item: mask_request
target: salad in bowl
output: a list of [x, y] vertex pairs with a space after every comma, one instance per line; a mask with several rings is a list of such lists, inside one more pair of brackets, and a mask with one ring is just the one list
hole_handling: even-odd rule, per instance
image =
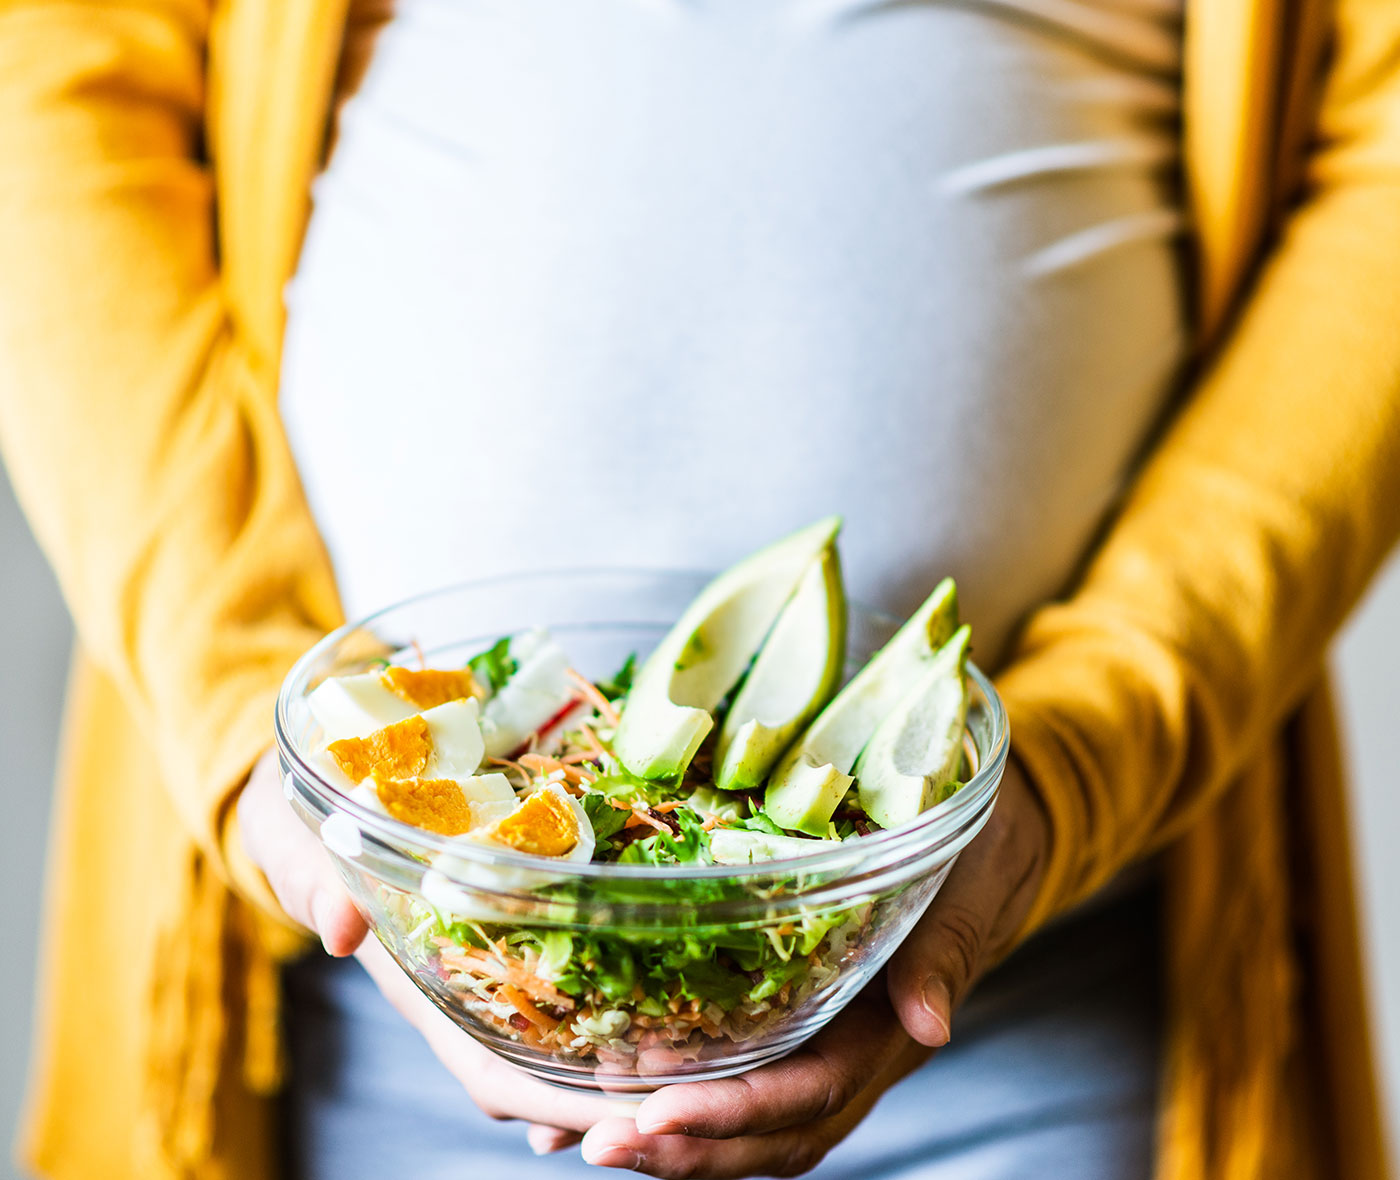
[[602, 570], [481, 581], [413, 599], [327, 636], [292, 669], [277, 705], [277, 738], [286, 792], [299, 816], [319, 833], [378, 938], [423, 991], [468, 1032], [537, 1076], [563, 1085], [624, 1091], [739, 1072], [789, 1051], [833, 1016], [879, 969], [915, 922], [993, 806], [1007, 750], [1006, 720], [990, 683], [969, 661], [969, 628], [960, 624], [955, 586], [945, 580], [903, 625], [846, 604], [836, 543], [839, 521], [825, 519], [765, 548], [703, 585], [692, 575]]

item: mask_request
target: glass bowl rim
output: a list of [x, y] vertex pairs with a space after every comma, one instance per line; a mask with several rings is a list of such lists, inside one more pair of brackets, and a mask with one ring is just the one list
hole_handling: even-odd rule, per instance
[[[991, 679], [969, 659], [968, 674], [982, 695], [990, 719], [991, 739], [985, 752], [979, 746], [979, 769], [960, 790], [910, 823], [795, 857], [737, 865], [680, 866], [565, 862], [432, 833], [363, 806], [323, 778], [309, 763], [291, 737], [287, 708], [312, 664], [350, 635], [391, 614], [426, 601], [502, 583], [580, 578], [587, 576], [638, 577], [666, 580], [714, 578], [714, 571], [668, 567], [624, 566], [577, 566], [499, 574], [460, 581], [409, 596], [339, 626], [312, 645], [292, 666], [278, 692], [274, 720], [276, 746], [299, 778], [331, 812], [348, 814], [367, 834], [373, 834], [395, 854], [434, 858], [442, 854], [467, 863], [549, 872], [557, 878], [655, 880], [738, 879], [782, 873], [823, 873], [863, 862], [883, 851], [900, 854], [956, 836], [964, 825], [976, 822], [997, 790], [1009, 752], [1009, 719]], [[848, 610], [889, 628], [897, 627], [903, 621], [886, 611], [848, 599]], [[594, 626], [607, 626], [610, 620], [599, 620]]]

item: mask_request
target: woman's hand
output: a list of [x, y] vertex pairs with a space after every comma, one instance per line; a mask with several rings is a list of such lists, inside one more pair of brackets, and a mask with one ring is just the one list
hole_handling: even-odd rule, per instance
[[952, 1013], [973, 983], [1009, 952], [1039, 890], [1048, 854], [1048, 824], [1043, 810], [1014, 760], [1008, 761], [995, 808], [983, 831], [966, 847], [926, 914], [894, 955], [888, 969], [890, 999], [907, 1033], [921, 1044], [937, 1049], [951, 1039]]
[[263, 871], [287, 915], [319, 935], [328, 953], [340, 957], [354, 954], [375, 981], [382, 993], [419, 1033], [480, 1108], [493, 1119], [523, 1119], [541, 1125], [530, 1130], [530, 1141], [537, 1149], [554, 1146], [564, 1136], [581, 1133], [618, 1110], [608, 1098], [572, 1094], [534, 1080], [474, 1041], [424, 996], [375, 939], [367, 939], [368, 927], [320, 842], [297, 817], [283, 794], [275, 752], [260, 759], [238, 801], [238, 822], [246, 851]]
[[237, 817], [244, 849], [261, 870], [287, 915], [320, 937], [327, 953], [343, 958], [355, 952], [368, 934], [368, 925], [352, 901], [327, 852], [291, 809], [282, 789], [276, 751], [270, 750], [257, 762], [238, 800]]
[[[668, 1086], [646, 1097], [633, 1120], [610, 1116], [593, 1127], [582, 1139], [584, 1160], [597, 1165], [636, 1170], [656, 1177], [726, 1178], [797, 1175], [816, 1166], [829, 1151], [850, 1133], [889, 1087], [923, 1062], [932, 1051], [906, 1036], [878, 978], [811, 1041], [784, 1059], [728, 1079]], [[560, 1136], [552, 1146], [567, 1146], [575, 1137]]]
[[[597, 1124], [582, 1138], [584, 1158], [595, 1164], [636, 1170], [659, 1177], [735, 1178], [756, 1175], [797, 1175], [812, 1168], [862, 1120], [882, 1093], [950, 1039], [953, 1010], [976, 978], [1006, 953], [1035, 896], [1045, 859], [1047, 833], [1044, 815], [1015, 764], [1008, 766], [996, 809], [982, 833], [965, 850], [933, 904], [890, 963], [887, 991], [876, 981], [810, 1043], [783, 1060], [728, 1080], [668, 1086], [644, 1100], [634, 1122], [613, 1117]], [[535, 1130], [536, 1150], [567, 1146], [578, 1137]]]

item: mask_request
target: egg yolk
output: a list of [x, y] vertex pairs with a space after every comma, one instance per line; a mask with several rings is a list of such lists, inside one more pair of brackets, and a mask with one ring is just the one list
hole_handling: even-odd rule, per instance
[[364, 738], [348, 738], [331, 743], [327, 748], [340, 770], [357, 784], [372, 775], [389, 779], [411, 779], [420, 776], [426, 768], [433, 748], [427, 722], [418, 714], [376, 731]]
[[452, 779], [392, 779], [375, 776], [375, 786], [381, 803], [392, 817], [443, 836], [456, 836], [468, 831], [472, 825], [471, 807], [460, 785]]
[[526, 853], [554, 857], [566, 855], [578, 844], [579, 827], [576, 815], [567, 803], [552, 791], [540, 789], [528, 796], [514, 812], [498, 821], [490, 834], [496, 841]]
[[418, 709], [427, 709], [459, 699], [484, 695], [470, 669], [448, 670], [434, 669], [414, 670], [399, 666], [390, 666], [380, 676], [385, 686], [402, 700]]

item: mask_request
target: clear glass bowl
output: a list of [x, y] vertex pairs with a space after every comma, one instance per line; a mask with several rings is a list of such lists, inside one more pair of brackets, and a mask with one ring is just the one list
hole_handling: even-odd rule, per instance
[[[970, 779], [958, 793], [903, 828], [879, 832], [797, 859], [743, 866], [710, 866], [685, 870], [657, 866], [565, 863], [437, 836], [364, 808], [316, 774], [309, 759], [321, 739], [305, 698], [325, 677], [366, 670], [374, 659], [457, 667], [500, 636], [547, 625], [582, 673], [596, 679], [612, 673], [632, 650], [645, 657], [708, 579], [704, 574], [600, 569], [512, 576], [468, 583], [408, 600], [331, 633], [296, 663], [276, 705], [276, 733], [285, 790], [297, 814], [321, 837], [375, 934], [422, 991], [469, 1034], [541, 1080], [579, 1089], [642, 1093], [664, 1083], [724, 1077], [779, 1058], [827, 1023], [885, 963], [933, 898], [961, 850], [987, 822], [1009, 750], [1006, 717], [992, 684], [972, 666], [966, 751]], [[538, 1010], [549, 1028], [482, 996], [492, 954], [469, 954], [453, 939], [469, 922], [495, 939], [528, 928], [607, 960], [614, 990], [629, 971], [665, 978], [714, 946], [724, 999], [676, 997], [665, 1012], [635, 1010], [594, 1019], [580, 996]], [[786, 983], [768, 996], [742, 976], [742, 952], [725, 946], [753, 946], [755, 930], [787, 955]], [[852, 606], [848, 636], [848, 675], [893, 634], [897, 619]]]

